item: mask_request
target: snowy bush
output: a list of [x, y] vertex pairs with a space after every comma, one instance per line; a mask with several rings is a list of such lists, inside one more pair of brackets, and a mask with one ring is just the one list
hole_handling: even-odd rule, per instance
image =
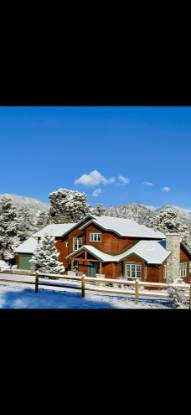
[[179, 289], [178, 288], [174, 286], [175, 287], [168, 287], [167, 289], [169, 296], [170, 300], [172, 303], [172, 308], [174, 309], [178, 309], [187, 308], [186, 301], [186, 299], [184, 295], [184, 292]]
[[37, 245], [36, 249], [32, 258], [29, 262], [31, 262], [32, 266], [35, 266], [35, 270], [43, 273], [52, 274], [59, 274], [65, 271], [65, 266], [64, 268], [63, 263], [59, 262], [58, 258], [60, 254], [55, 247], [55, 240], [50, 231], [46, 231], [44, 235], [41, 239], [39, 243]]

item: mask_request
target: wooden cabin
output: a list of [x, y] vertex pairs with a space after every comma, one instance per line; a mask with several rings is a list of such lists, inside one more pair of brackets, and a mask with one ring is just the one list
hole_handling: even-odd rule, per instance
[[[169, 243], [180, 237], [173, 233], [167, 238], [163, 233], [139, 224], [129, 219], [116, 218], [107, 216], [98, 216], [88, 215], [77, 223], [50, 225], [33, 235], [33, 246], [30, 238], [22, 244], [16, 250], [18, 268], [22, 269], [24, 263], [25, 269], [30, 269], [29, 257], [31, 258], [36, 245], [46, 230], [49, 229], [55, 238], [57, 250], [60, 252], [59, 261], [63, 263], [65, 270], [64, 274], [73, 270], [84, 273], [86, 275], [93, 277], [97, 274], [105, 274], [105, 278], [114, 278], [126, 275], [131, 280], [138, 278], [143, 281], [152, 282], [166, 282], [171, 271], [175, 272], [171, 265], [174, 264], [174, 246], [176, 246], [175, 256], [176, 260], [176, 275], [181, 276], [185, 282], [189, 282], [189, 262], [191, 259], [191, 254], [183, 243], [173, 244]], [[172, 245], [172, 250], [166, 249]], [[173, 261], [169, 260], [172, 255]]]

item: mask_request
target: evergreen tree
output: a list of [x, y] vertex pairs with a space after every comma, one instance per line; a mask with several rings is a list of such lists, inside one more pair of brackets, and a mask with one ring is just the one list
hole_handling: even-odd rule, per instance
[[190, 238], [189, 234], [188, 227], [184, 222], [179, 216], [177, 212], [169, 208], [168, 208], [164, 210], [161, 210], [159, 215], [157, 215], [152, 218], [151, 217], [149, 221], [147, 224], [148, 227], [157, 229], [159, 231], [165, 234], [168, 233], [179, 233], [182, 241], [183, 241], [188, 248], [190, 248]]
[[55, 274], [59, 274], [65, 271], [65, 269], [63, 265], [63, 263], [59, 262], [58, 258], [60, 254], [55, 247], [55, 239], [50, 232], [51, 231], [46, 231], [44, 235], [41, 239], [36, 248], [34, 254], [32, 258], [29, 262], [31, 262], [33, 266], [34, 265], [36, 270], [43, 273]]
[[60, 189], [57, 191], [55, 191], [49, 194], [49, 197], [51, 201], [50, 214], [50, 218], [52, 222], [56, 224], [61, 223], [68, 223], [77, 222], [85, 217], [90, 212], [90, 208], [91, 204], [87, 203], [87, 196], [85, 193], [81, 193], [77, 191], [75, 191], [64, 189]]
[[93, 215], [100, 216], [104, 216], [106, 212], [106, 211], [103, 205], [101, 204], [96, 204], [96, 208], [91, 210], [91, 214]]
[[50, 216], [50, 215], [49, 211], [45, 212], [41, 212], [38, 217], [36, 224], [36, 225], [38, 229], [42, 229], [51, 223]]
[[39, 229], [36, 224], [36, 215], [27, 207], [25, 206], [20, 208], [17, 214], [16, 220], [17, 226], [17, 233], [20, 240], [22, 242], [26, 240], [35, 233]]
[[20, 241], [17, 235], [17, 228], [16, 215], [15, 210], [16, 210], [15, 206], [13, 206], [11, 198], [9, 198], [5, 196], [4, 195], [1, 199], [0, 204], [0, 251], [4, 260], [12, 260], [15, 256], [14, 250], [20, 243]]

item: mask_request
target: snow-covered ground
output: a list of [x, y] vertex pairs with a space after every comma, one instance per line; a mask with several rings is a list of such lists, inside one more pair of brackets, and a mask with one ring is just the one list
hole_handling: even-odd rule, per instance
[[[67, 309], [118, 309], [125, 308], [129, 309], [158, 308], [171, 308], [171, 304], [168, 299], [140, 296], [138, 305], [135, 304], [135, 295], [116, 294], [112, 293], [112, 287], [111, 289], [111, 293], [106, 293], [86, 291], [85, 294], [85, 298], [81, 297], [80, 283], [63, 280], [45, 280], [39, 278], [39, 282], [46, 282], [46, 286], [39, 286], [39, 292], [35, 294], [35, 286], [27, 284], [27, 282], [36, 280], [33, 276], [19, 275], [11, 275], [0, 273], [0, 279], [9, 279], [10, 282], [6, 282], [0, 281], [0, 308], [15, 308], [24, 309], [28, 308], [39, 309], [43, 308], [50, 309], [60, 308]], [[51, 283], [67, 285], [67, 287], [52, 287], [47, 285]], [[12, 282], [15, 279], [19, 281], [24, 281], [25, 283], [21, 284]], [[91, 287], [87, 283], [87, 287]]]

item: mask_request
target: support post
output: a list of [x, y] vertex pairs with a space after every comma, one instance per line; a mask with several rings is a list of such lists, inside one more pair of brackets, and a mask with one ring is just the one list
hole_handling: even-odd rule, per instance
[[73, 271], [73, 258], [71, 261], [71, 271]]
[[100, 264], [99, 273], [102, 274], [102, 262], [100, 262]]
[[35, 293], [38, 293], [38, 270], [35, 275], [36, 276], [35, 281]]
[[85, 297], [85, 276], [83, 273], [82, 278], [82, 294], [81, 292], [82, 297]]
[[191, 310], [191, 283], [190, 286], [190, 303], [189, 307]]
[[138, 304], [138, 292], [139, 288], [138, 285], [138, 281], [136, 281], [135, 284], [135, 291], [136, 299], [135, 304]]

